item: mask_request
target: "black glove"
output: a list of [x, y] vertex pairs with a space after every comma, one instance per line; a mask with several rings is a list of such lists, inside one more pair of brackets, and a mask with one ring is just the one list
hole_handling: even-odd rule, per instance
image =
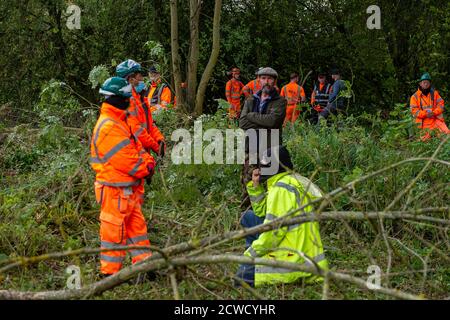
[[159, 143], [159, 150], [158, 155], [162, 158], [164, 157], [165, 153], [166, 144], [165, 143], [162, 139]]
[[154, 167], [150, 167], [149, 165], [148, 169], [150, 173], [144, 178], [147, 184], [151, 184], [152, 178], [155, 172], [155, 171]]

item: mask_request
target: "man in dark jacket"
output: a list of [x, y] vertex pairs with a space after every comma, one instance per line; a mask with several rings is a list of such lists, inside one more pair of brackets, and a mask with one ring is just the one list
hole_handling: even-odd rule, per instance
[[[278, 145], [282, 145], [282, 126], [285, 119], [287, 100], [279, 95], [275, 87], [275, 83], [278, 76], [277, 72], [269, 66], [258, 71], [258, 76], [262, 88], [246, 100], [241, 112], [239, 123], [239, 127], [244, 130], [248, 135], [246, 139], [245, 149], [246, 153], [245, 162], [241, 178], [241, 182], [243, 187], [243, 194], [244, 198], [241, 207], [246, 208], [251, 204], [245, 187], [247, 182], [251, 180], [251, 174], [256, 163], [250, 163], [252, 159], [260, 159], [259, 154], [271, 147]], [[251, 134], [250, 129], [253, 129], [257, 136]], [[266, 130], [266, 135], [261, 130]]]

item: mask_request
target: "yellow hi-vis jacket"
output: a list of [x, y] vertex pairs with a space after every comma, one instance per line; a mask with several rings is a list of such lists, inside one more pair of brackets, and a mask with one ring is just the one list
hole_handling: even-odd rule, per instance
[[[328, 270], [328, 264], [325, 258], [317, 221], [286, 226], [262, 233], [245, 252], [246, 256], [301, 264], [308, 266], [314, 266], [311, 262], [304, 258], [302, 254], [314, 260], [321, 269]], [[252, 203], [252, 207], [256, 215], [264, 219], [265, 224], [283, 216], [317, 198], [322, 196], [321, 190], [308, 179], [297, 174], [282, 172], [268, 179], [266, 193], [262, 184], [255, 188], [251, 180], [246, 186]], [[312, 274], [289, 269], [260, 265], [255, 266], [255, 287], [267, 284], [290, 283], [302, 278], [306, 278], [308, 282], [319, 281], [323, 279]], [[292, 217], [304, 215], [312, 211], [312, 204], [290, 216]]]

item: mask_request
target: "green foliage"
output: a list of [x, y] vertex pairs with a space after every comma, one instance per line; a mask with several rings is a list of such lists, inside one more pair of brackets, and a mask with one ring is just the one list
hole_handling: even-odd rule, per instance
[[34, 110], [38, 115], [40, 119], [43, 123], [55, 125], [54, 124], [66, 123], [78, 115], [81, 110], [81, 106], [78, 100], [70, 95], [69, 89], [65, 83], [55, 80], [51, 80], [43, 86], [40, 96], [40, 100], [35, 106]]
[[89, 81], [91, 82], [92, 86], [93, 89], [98, 87], [102, 85], [110, 76], [108, 68], [104, 65], [98, 65], [100, 66], [96, 66], [90, 71], [89, 76]]

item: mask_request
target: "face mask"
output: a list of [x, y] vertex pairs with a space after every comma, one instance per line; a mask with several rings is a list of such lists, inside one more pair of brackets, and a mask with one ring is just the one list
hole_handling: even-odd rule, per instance
[[138, 85], [134, 87], [135, 91], [138, 93], [142, 92], [146, 87], [145, 83], [143, 82], [145, 81], [140, 81]]

